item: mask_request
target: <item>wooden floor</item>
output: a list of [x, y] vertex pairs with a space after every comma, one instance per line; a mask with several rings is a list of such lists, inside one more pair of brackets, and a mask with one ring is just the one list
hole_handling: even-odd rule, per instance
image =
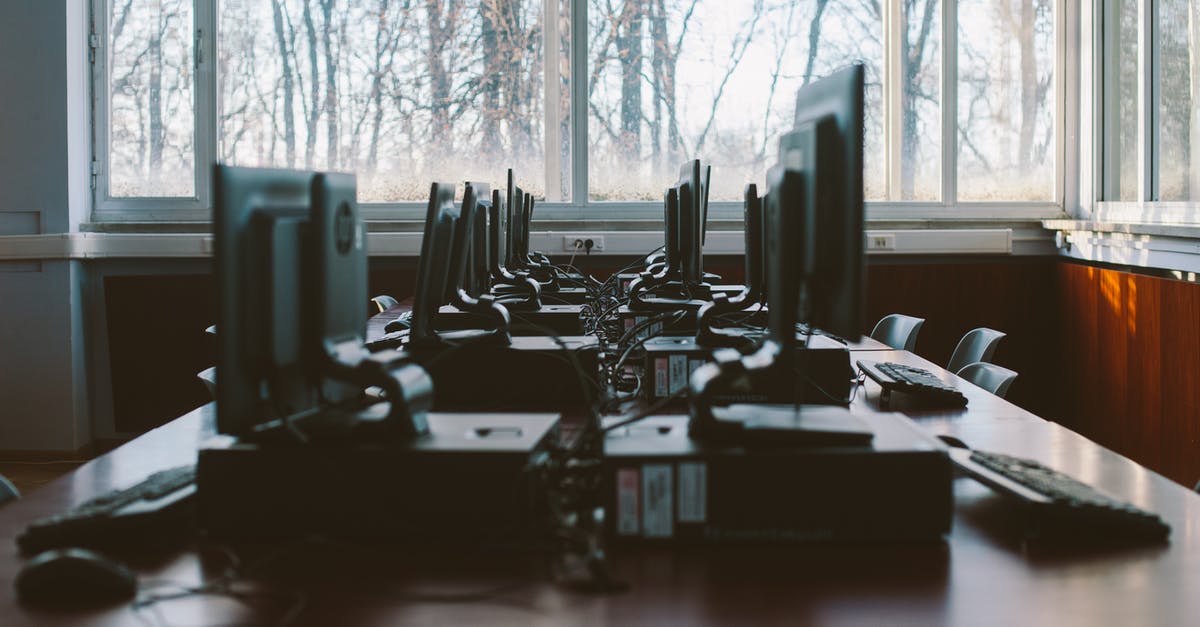
[[86, 460], [64, 461], [8, 462], [0, 461], [0, 473], [10, 480], [24, 496], [39, 487], [59, 477], [68, 473], [83, 464]]

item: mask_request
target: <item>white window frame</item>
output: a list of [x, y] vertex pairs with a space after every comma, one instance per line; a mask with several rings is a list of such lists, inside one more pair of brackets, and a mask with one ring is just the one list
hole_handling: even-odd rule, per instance
[[1095, 201], [1079, 213], [1079, 217], [1107, 223], [1141, 223], [1191, 225], [1200, 224], [1200, 201], [1161, 201], [1159, 181], [1161, 82], [1159, 6], [1157, 0], [1138, 0], [1138, 65], [1137, 139], [1138, 171], [1136, 201], [1108, 200], [1119, 193], [1120, 156], [1115, 144], [1119, 123], [1118, 66], [1111, 51], [1119, 49], [1119, 15], [1115, 14], [1116, 7], [1100, 0], [1085, 2], [1091, 13], [1093, 39], [1089, 43], [1097, 66], [1091, 77], [1098, 88], [1092, 105], [1094, 124], [1091, 137], [1099, 149], [1088, 153], [1094, 160], [1094, 180], [1091, 185], [1080, 185], [1084, 193], [1090, 192]]
[[[1080, 0], [1055, 0], [1055, 193], [1052, 202], [957, 202], [957, 0], [941, 0], [941, 179], [941, 202], [871, 201], [866, 203], [867, 220], [1023, 221], [1060, 217], [1078, 207], [1080, 145], [1069, 151], [1066, 135], [1079, 136], [1079, 91], [1067, 95], [1068, 75], [1077, 76], [1079, 55], [1069, 52], [1084, 49], [1068, 37], [1067, 23], [1078, 25]], [[205, 223], [211, 220], [210, 166], [217, 151], [217, 84], [215, 70], [218, 0], [193, 0], [196, 64], [195, 107], [195, 196], [188, 198], [113, 198], [108, 195], [109, 97], [107, 67], [109, 0], [91, 0], [92, 16], [94, 126], [93, 179], [94, 209], [92, 219], [96, 222], [174, 223], [193, 222]], [[587, 81], [570, 81], [572, 128], [569, 201], [539, 203], [538, 219], [592, 222], [596, 228], [610, 228], [623, 221], [661, 221], [661, 205], [650, 202], [596, 202], [587, 199], [588, 170], [587, 139]], [[885, 90], [899, 91], [899, 85], [886, 77], [899, 75], [900, 19], [901, 0], [882, 0], [885, 4], [883, 33]], [[889, 188], [894, 190], [899, 169], [899, 96], [885, 96], [884, 127]], [[587, 42], [587, 0], [570, 0], [572, 10], [570, 61], [572, 76], [587, 76], [588, 54], [574, 42]], [[362, 211], [367, 220], [420, 220], [424, 212], [424, 202], [363, 204]], [[712, 202], [709, 215], [718, 220], [741, 220], [741, 202]], [[557, 151], [547, 151], [547, 179], [552, 166], [557, 169]], [[550, 75], [557, 69], [548, 61], [542, 70]], [[557, 39], [556, 29], [546, 29], [543, 36]], [[543, 81], [547, 89], [557, 89], [557, 81]], [[554, 3], [547, 3], [546, 14], [556, 9]], [[547, 142], [554, 141], [553, 133], [547, 133]]]

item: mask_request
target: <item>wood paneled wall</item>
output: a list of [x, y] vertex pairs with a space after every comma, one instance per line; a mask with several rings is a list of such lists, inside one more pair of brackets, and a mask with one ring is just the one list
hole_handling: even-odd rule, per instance
[[1057, 302], [1064, 321], [1061, 339], [1063, 364], [1060, 381], [1065, 404], [1064, 421], [1075, 430], [1189, 487], [1200, 480], [1200, 284], [1065, 262], [1057, 266], [1059, 288]]
[[891, 313], [900, 313], [924, 318], [915, 353], [944, 366], [964, 333], [978, 327], [989, 327], [1006, 333], [992, 361], [1020, 373], [1008, 394], [1009, 400], [1039, 415], [1056, 420], [1062, 415], [1055, 379], [1060, 356], [1058, 341], [1059, 320], [1055, 303], [1055, 259], [1036, 258], [1024, 260], [965, 260], [959, 263], [876, 263], [868, 267], [867, 296], [867, 333], [881, 317]]
[[[988, 326], [1008, 333], [993, 360], [1021, 373], [1009, 394], [1010, 400], [1037, 414], [1059, 422], [1187, 486], [1200, 479], [1200, 285], [1045, 258], [916, 262], [874, 259], [868, 267], [866, 332], [885, 314], [897, 312], [927, 318], [917, 345], [917, 353], [944, 365], [961, 336], [973, 327]], [[206, 394], [193, 375], [215, 360], [214, 344], [202, 332], [215, 316], [211, 276], [108, 277], [105, 287], [116, 424], [119, 431], [140, 432], [162, 423], [206, 401]], [[411, 260], [372, 261], [370, 291], [401, 297], [411, 294], [416, 264]], [[705, 267], [736, 283], [741, 277], [740, 259], [709, 259]], [[603, 276], [609, 264], [595, 259], [588, 270]]]

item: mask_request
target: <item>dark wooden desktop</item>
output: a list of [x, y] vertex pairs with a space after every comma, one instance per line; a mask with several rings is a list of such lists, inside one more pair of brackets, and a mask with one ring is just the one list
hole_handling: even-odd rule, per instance
[[[430, 555], [394, 548], [314, 542], [268, 548], [244, 562], [241, 590], [272, 594], [239, 602], [223, 596], [193, 596], [136, 612], [128, 605], [85, 613], [32, 611], [16, 605], [11, 584], [22, 562], [13, 540], [28, 522], [64, 509], [111, 489], [132, 484], [154, 471], [194, 461], [197, 444], [213, 432], [213, 405], [195, 410], [116, 449], [0, 511], [0, 625], [53, 624], [273, 624], [300, 598], [305, 603], [294, 624], [581, 625], [819, 624], [824, 625], [1200, 625], [1200, 496], [1070, 431], [959, 380], [971, 403], [965, 410], [904, 412], [934, 433], [951, 434], [978, 448], [1031, 457], [1159, 514], [1174, 528], [1168, 546], [1111, 551], [1034, 549], [1021, 543], [1007, 503], [984, 487], [966, 478], [956, 480], [954, 528], [944, 542], [911, 546], [736, 547], [669, 550], [613, 550], [614, 576], [630, 585], [626, 592], [599, 594], [577, 591], [554, 583], [546, 558], [488, 554]], [[145, 584], [156, 581], [193, 585], [218, 577], [230, 561], [218, 546], [203, 546], [116, 556], [132, 564]], [[869, 341], [853, 358], [899, 361], [953, 376], [914, 354], [883, 349]], [[877, 412], [878, 388], [868, 382], [851, 405], [858, 412]]]

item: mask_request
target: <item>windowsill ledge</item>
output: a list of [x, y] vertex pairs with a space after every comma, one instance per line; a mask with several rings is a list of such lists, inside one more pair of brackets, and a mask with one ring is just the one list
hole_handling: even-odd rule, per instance
[[1045, 220], [1042, 225], [1054, 234], [1056, 246], [1062, 256], [1080, 261], [1105, 263], [1131, 267], [1172, 271], [1176, 273], [1200, 273], [1200, 224], [1149, 222], [1118, 222], [1099, 220]]
[[1180, 224], [1153, 222], [1121, 222], [1088, 220], [1056, 219], [1042, 221], [1042, 225], [1049, 230], [1061, 232], [1117, 233], [1121, 234], [1194, 239], [1200, 239], [1200, 224]]
[[[88, 224], [81, 232], [62, 234], [18, 235], [0, 237], [0, 260], [60, 260], [210, 258], [214, 247], [208, 223], [125, 224]], [[930, 220], [880, 220], [867, 222], [868, 255], [889, 257], [1004, 256], [1054, 255], [1052, 235], [1038, 221]], [[568, 254], [563, 243], [583, 232], [605, 238], [605, 250], [593, 254], [617, 256], [640, 255], [661, 245], [661, 221], [589, 222], [586, 229], [573, 222], [544, 221], [534, 224], [530, 247], [552, 254]], [[412, 257], [419, 254], [421, 235], [417, 221], [369, 222], [368, 250], [371, 257]], [[741, 255], [744, 249], [741, 225], [731, 221], [711, 221], [705, 251], [709, 255]]]

